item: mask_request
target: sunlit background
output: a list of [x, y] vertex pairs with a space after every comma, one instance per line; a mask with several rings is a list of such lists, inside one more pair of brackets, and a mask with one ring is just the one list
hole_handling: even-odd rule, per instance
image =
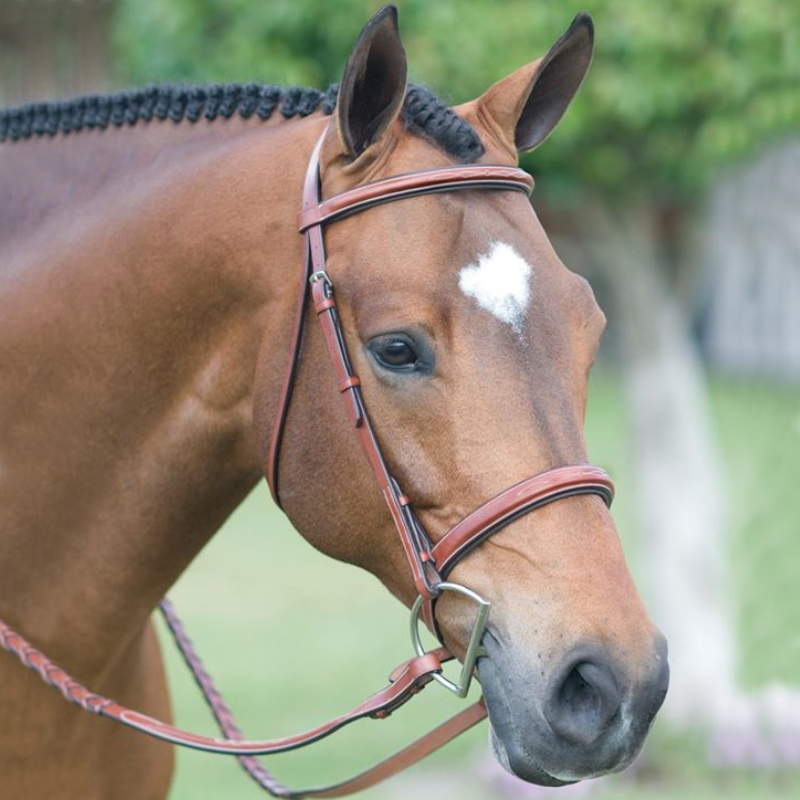
[[[783, 798], [800, 796], [800, 96], [800, 3], [783, 0], [462, 0], [399, 0], [400, 22], [414, 81], [427, 84], [454, 103], [469, 100], [505, 74], [543, 54], [580, 9], [594, 14], [597, 56], [586, 84], [557, 133], [522, 163], [538, 180], [533, 202], [565, 263], [590, 278], [611, 322], [589, 396], [588, 437], [592, 459], [613, 474], [618, 484], [617, 518], [634, 572], [653, 614], [670, 639], [674, 683], [644, 756], [624, 775], [561, 790], [531, 788], [503, 774], [489, 756], [486, 726], [365, 797], [509, 798], [590, 796], [624, 798]], [[352, 705], [383, 682], [389, 669], [409, 655], [406, 613], [372, 577], [313, 552], [272, 506], [264, 488], [257, 490], [204, 551], [173, 592], [177, 608], [250, 737], [272, 737], [302, 730]], [[0, 106], [162, 82], [257, 82], [324, 87], [338, 79], [351, 44], [379, 3], [363, 0], [0, 0]], [[457, 707], [435, 687], [387, 722], [373, 722], [302, 754], [270, 761], [279, 778], [304, 785], [340, 778], [391, 751]], [[191, 753], [181, 755], [171, 798], [244, 800], [261, 794], [230, 759]], [[207, 712], [174, 654], [167, 652], [177, 718], [181, 725], [212, 732]]]

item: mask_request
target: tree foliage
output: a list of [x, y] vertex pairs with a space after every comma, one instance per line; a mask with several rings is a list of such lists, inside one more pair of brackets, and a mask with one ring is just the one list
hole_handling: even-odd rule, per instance
[[[800, 3], [781, 0], [565, 0], [557, 3], [550, 0], [399, 0], [401, 29], [408, 52], [412, 79], [430, 86], [455, 103], [478, 96], [489, 84], [545, 52], [579, 10], [590, 10], [596, 25], [596, 56], [588, 80], [556, 135], [526, 160], [526, 165], [562, 188], [589, 185], [613, 198], [644, 189], [668, 196], [691, 196], [723, 165], [760, 147], [765, 141], [800, 128]], [[114, 27], [122, 83], [233, 80], [323, 86], [337, 80], [358, 30], [379, 5], [375, 0], [119, 0]]]

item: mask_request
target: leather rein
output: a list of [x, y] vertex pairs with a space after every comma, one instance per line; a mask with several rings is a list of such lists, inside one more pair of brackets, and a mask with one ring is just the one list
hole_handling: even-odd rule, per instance
[[[331, 280], [327, 273], [323, 231], [325, 225], [380, 204], [431, 193], [481, 189], [532, 192], [533, 179], [521, 169], [504, 166], [465, 166], [436, 169], [386, 178], [322, 200], [319, 159], [324, 133], [311, 157], [306, 174], [299, 228], [306, 245], [291, 348], [270, 445], [268, 479], [273, 498], [280, 506], [278, 481], [281, 446], [301, 351], [309, 293], [326, 342], [336, 380], [352, 428], [380, 488], [401, 541], [419, 597], [412, 607], [412, 639], [416, 655], [391, 672], [388, 685], [352, 710], [308, 732], [272, 740], [245, 740], [231, 713], [202, 664], [168, 600], [159, 606], [173, 637], [213, 713], [224, 738], [210, 737], [187, 732], [125, 707], [84, 687], [0, 620], [0, 645], [76, 705], [159, 739], [200, 750], [237, 756], [248, 774], [272, 795], [286, 798], [339, 797], [371, 787], [422, 759], [486, 717], [483, 698], [381, 763], [351, 779], [321, 788], [292, 790], [279, 783], [255, 757], [296, 749], [311, 744], [360, 718], [384, 719], [434, 679], [462, 698], [466, 696], [477, 659], [484, 654], [480, 644], [491, 604], [469, 588], [447, 581], [448, 574], [473, 548], [520, 516], [549, 503], [574, 495], [597, 494], [610, 506], [614, 493], [613, 482], [602, 469], [587, 465], [564, 466], [527, 478], [488, 500], [434, 542], [413, 511], [413, 504], [387, 466], [347, 351]], [[445, 646], [426, 653], [417, 630], [421, 612], [427, 625], [443, 641], [435, 619], [435, 601], [446, 591], [462, 594], [476, 603], [476, 618], [458, 682], [443, 676], [442, 664], [454, 658]]]

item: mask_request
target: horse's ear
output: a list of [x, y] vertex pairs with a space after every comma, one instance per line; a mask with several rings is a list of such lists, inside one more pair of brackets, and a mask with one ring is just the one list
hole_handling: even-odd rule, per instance
[[494, 120], [508, 144], [520, 152], [528, 151], [538, 146], [557, 125], [583, 81], [591, 62], [594, 38], [594, 29], [591, 17], [584, 12], [575, 17], [570, 26], [544, 57], [522, 68], [490, 87], [477, 101]]
[[387, 4], [365, 26], [351, 52], [340, 83], [335, 114], [336, 129], [344, 149], [352, 158], [357, 157], [371, 144], [379, 139], [400, 112], [404, 101], [407, 77], [407, 64], [405, 51], [399, 34], [397, 7]]

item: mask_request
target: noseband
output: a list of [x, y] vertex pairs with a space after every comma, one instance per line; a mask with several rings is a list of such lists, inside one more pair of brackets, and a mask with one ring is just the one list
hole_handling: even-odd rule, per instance
[[461, 697], [467, 694], [491, 603], [465, 587], [446, 581], [449, 572], [476, 546], [519, 517], [556, 500], [583, 494], [597, 494], [610, 506], [614, 494], [613, 482], [604, 470], [586, 465], [560, 467], [527, 478], [485, 502], [434, 542], [414, 512], [411, 498], [403, 492], [397, 479], [389, 471], [363, 398], [360, 379], [353, 371], [347, 351], [331, 279], [327, 273], [323, 227], [377, 205], [433, 193], [466, 190], [512, 190], [530, 195], [534, 180], [521, 169], [503, 166], [469, 166], [437, 169], [387, 178], [349, 190], [326, 200], [321, 200], [320, 153], [324, 136], [317, 143], [306, 172], [302, 208], [298, 222], [305, 241], [306, 252], [292, 345], [270, 445], [268, 479], [274, 501], [280, 505], [278, 482], [281, 445], [299, 359], [309, 291], [322, 329], [338, 387], [342, 396], [351, 425], [384, 498], [403, 547], [419, 597], [412, 608], [412, 637], [418, 656], [424, 653], [417, 631], [417, 620], [421, 610], [430, 629], [443, 641], [434, 613], [436, 599], [445, 591], [454, 591], [477, 602], [478, 611], [458, 684], [437, 673], [434, 678]]
[[[491, 604], [469, 588], [447, 581], [450, 572], [473, 548], [519, 517], [556, 500], [583, 494], [597, 494], [610, 506], [614, 490], [610, 477], [601, 469], [586, 465], [559, 467], [521, 481], [484, 503], [434, 542], [414, 513], [412, 502], [389, 471], [362, 396], [360, 381], [350, 365], [331, 280], [326, 271], [323, 226], [374, 206], [426, 194], [474, 189], [510, 190], [530, 193], [534, 182], [523, 170], [504, 166], [470, 166], [439, 169], [388, 178], [364, 185], [322, 201], [320, 197], [319, 140], [308, 166], [299, 225], [306, 247], [291, 349], [270, 445], [268, 479], [273, 497], [279, 505], [278, 472], [281, 444], [299, 360], [309, 292], [326, 341], [338, 389], [342, 395], [351, 425], [380, 488], [401, 541], [418, 595], [412, 609], [411, 630], [416, 656], [392, 672], [389, 685], [347, 713], [305, 733], [272, 740], [245, 740], [167, 600], [161, 602], [162, 613], [225, 738], [217, 738], [190, 733], [125, 707], [86, 688], [0, 620], [0, 648], [9, 652], [75, 705], [159, 739], [195, 749], [238, 756], [247, 773], [270, 794], [283, 798], [339, 797], [368, 788], [412, 765], [487, 716], [481, 699], [391, 757], [351, 779], [330, 786], [296, 791], [281, 785], [254, 756], [294, 750], [317, 741], [360, 718], [384, 719], [434, 679], [461, 697], [467, 693], [477, 659], [482, 655], [480, 644]], [[442, 675], [442, 664], [454, 657], [443, 647], [426, 653], [419, 636], [418, 617], [422, 612], [430, 629], [442, 640], [434, 615], [436, 599], [449, 590], [467, 597], [477, 603], [477, 613], [458, 683]]]

